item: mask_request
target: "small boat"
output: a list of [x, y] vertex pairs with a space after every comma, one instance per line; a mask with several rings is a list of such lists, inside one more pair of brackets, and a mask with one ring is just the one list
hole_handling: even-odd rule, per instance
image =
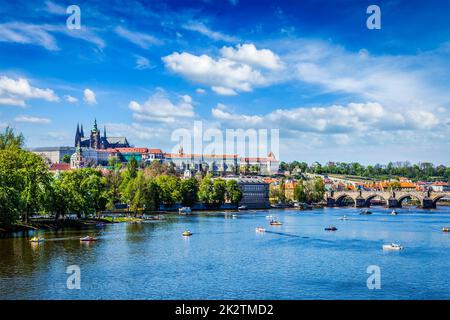
[[261, 227], [257, 227], [256, 230], [256, 232], [263, 233], [266, 231], [265, 228]]
[[360, 213], [360, 214], [365, 215], [373, 214], [372, 213], [372, 212], [366, 209], [365, 210], [361, 210]]
[[340, 220], [348, 220], [348, 217], [345, 215], [341, 217]]
[[248, 207], [246, 205], [242, 205], [238, 207], [238, 210], [248, 210]]
[[279, 221], [275, 220], [271, 220], [270, 223], [271, 226], [280, 226], [283, 224]]
[[193, 233], [188, 230], [186, 230], [181, 234], [186, 237], [193, 235], [191, 234]]
[[33, 243], [39, 243], [44, 241], [44, 238], [36, 236], [34, 237], [32, 237], [29, 241]]
[[327, 227], [326, 226], [325, 231], [337, 231], [337, 228], [334, 226], [331, 225]]
[[90, 236], [84, 236], [86, 237], [82, 237], [81, 236], [80, 241], [87, 242], [97, 241], [97, 238]]
[[403, 250], [404, 248], [404, 247], [398, 244], [392, 243], [391, 244], [387, 244], [382, 246], [383, 250]]
[[394, 216], [398, 214], [394, 209], [390, 214], [390, 215], [394, 215]]
[[182, 207], [180, 208], [179, 208], [178, 212], [183, 215], [190, 214], [192, 211], [190, 207]]
[[442, 230], [444, 232], [448, 232], [446, 233], [450, 232], [450, 228], [448, 227], [443, 227]]

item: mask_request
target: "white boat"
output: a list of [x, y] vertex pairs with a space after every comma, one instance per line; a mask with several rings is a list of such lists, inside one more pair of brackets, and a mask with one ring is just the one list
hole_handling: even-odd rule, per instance
[[84, 236], [86, 237], [82, 237], [81, 236], [80, 241], [84, 242], [88, 242], [97, 241], [97, 238], [90, 236]]
[[189, 207], [182, 207], [178, 209], [179, 213], [180, 214], [184, 215], [189, 214], [192, 212], [191, 208]]
[[392, 215], [397, 215], [398, 213], [394, 210], [389, 214]]
[[257, 227], [256, 230], [256, 232], [263, 233], [266, 231], [265, 228], [261, 227]]
[[29, 241], [33, 243], [39, 243], [44, 241], [44, 238], [37, 236], [34, 237], [29, 240]]
[[248, 210], [248, 207], [246, 205], [242, 205], [238, 207], [238, 210]]
[[399, 250], [403, 250], [404, 248], [404, 247], [398, 244], [392, 243], [391, 244], [387, 244], [382, 246], [383, 250], [394, 250], [398, 251]]

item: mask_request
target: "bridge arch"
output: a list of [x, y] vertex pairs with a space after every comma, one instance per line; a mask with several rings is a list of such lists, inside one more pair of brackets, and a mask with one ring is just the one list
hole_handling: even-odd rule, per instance
[[353, 203], [354, 206], [356, 203], [356, 199], [350, 195], [346, 193], [345, 193], [337, 196], [335, 200], [335, 204], [338, 206], [343, 206], [344, 204], [344, 200], [347, 199], [351, 199], [351, 200]]
[[416, 199], [421, 205], [423, 199], [422, 199], [417, 196], [413, 194], [406, 194], [401, 196], [397, 199], [397, 201], [399, 206], [402, 206], [402, 202], [407, 199]]
[[437, 202], [442, 199], [445, 198], [450, 198], [449, 195], [443, 194], [441, 195], [439, 195], [433, 198], [432, 201], [433, 206], [436, 208]]
[[365, 202], [367, 207], [370, 207], [371, 203], [371, 199], [372, 200], [378, 197], [382, 199], [387, 205], [388, 201], [383, 195], [379, 194], [372, 194], [370, 195], [369, 196], [365, 198]]

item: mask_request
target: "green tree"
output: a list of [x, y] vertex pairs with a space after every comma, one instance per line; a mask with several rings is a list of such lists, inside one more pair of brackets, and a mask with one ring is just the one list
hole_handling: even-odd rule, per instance
[[180, 183], [180, 179], [174, 176], [165, 175], [161, 175], [157, 177], [156, 176], [155, 180], [159, 187], [161, 191], [161, 200], [164, 205], [169, 205], [169, 206], [181, 201]]
[[11, 149], [19, 149], [23, 147], [24, 143], [24, 136], [20, 133], [21, 134], [16, 134], [12, 128], [8, 126], [9, 127], [6, 127], [4, 132], [0, 134], [0, 150]]
[[299, 202], [306, 202], [307, 200], [307, 196], [306, 191], [304, 186], [304, 182], [303, 180], [299, 180], [294, 190], [294, 199]]
[[133, 155], [128, 162], [127, 165], [127, 169], [129, 172], [129, 174], [132, 179], [136, 178], [138, 169], [139, 169], [139, 164], [135, 157]]
[[197, 202], [198, 194], [198, 189], [199, 189], [197, 180], [193, 177], [181, 181], [180, 185], [181, 201], [183, 205], [183, 206], [187, 206], [191, 207], [192, 206]]
[[207, 205], [211, 205], [213, 202], [213, 197], [212, 199], [213, 192], [214, 187], [213, 189], [212, 175], [210, 174], [206, 174], [201, 181], [199, 187], [198, 197], [200, 201], [201, 201]]
[[158, 185], [154, 179], [149, 179], [147, 182], [147, 189], [146, 189], [144, 202], [147, 210], [155, 211], [158, 210], [161, 203], [161, 191]]
[[226, 183], [226, 196], [232, 204], [236, 204], [236, 205], [241, 201], [243, 196], [242, 191], [237, 181], [235, 180], [228, 180]]
[[65, 154], [62, 160], [63, 163], [68, 163], [66, 164], [70, 163], [70, 156], [66, 154], [66, 156]]
[[224, 203], [227, 190], [225, 180], [221, 179], [222, 178], [218, 178], [213, 180], [213, 192], [211, 198], [213, 207], [218, 207]]

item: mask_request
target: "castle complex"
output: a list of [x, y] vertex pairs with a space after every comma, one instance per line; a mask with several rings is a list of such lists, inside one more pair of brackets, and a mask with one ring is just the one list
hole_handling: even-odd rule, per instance
[[85, 137], [84, 134], [83, 125], [77, 125], [75, 136], [75, 142], [74, 146], [77, 147], [97, 149], [123, 148], [127, 148], [130, 147], [126, 137], [108, 137], [106, 134], [106, 127], [104, 127], [103, 136], [98, 129], [97, 122], [95, 118], [93, 127], [90, 133], [89, 137]]
[[74, 147], [43, 147], [30, 149], [30, 151], [40, 155], [50, 165], [61, 170], [64, 168], [71, 169], [86, 167], [108, 167], [111, 158], [115, 158], [124, 163], [128, 162], [132, 157], [142, 164], [149, 163], [156, 160], [161, 163], [169, 163], [173, 164], [177, 171], [189, 176], [199, 171], [205, 171], [226, 174], [236, 174], [244, 169], [246, 173], [248, 169], [255, 170], [259, 173], [265, 175], [278, 173], [279, 162], [271, 151], [266, 157], [249, 158], [247, 157], [241, 157], [236, 154], [192, 154], [184, 153], [182, 146], [177, 153], [167, 153], [158, 148], [136, 147], [131, 146], [126, 137], [108, 137], [106, 133], [106, 127], [104, 127], [102, 135], [98, 127], [97, 122], [95, 119], [93, 126], [88, 136], [85, 136], [83, 125], [78, 124], [76, 128], [74, 143]]

